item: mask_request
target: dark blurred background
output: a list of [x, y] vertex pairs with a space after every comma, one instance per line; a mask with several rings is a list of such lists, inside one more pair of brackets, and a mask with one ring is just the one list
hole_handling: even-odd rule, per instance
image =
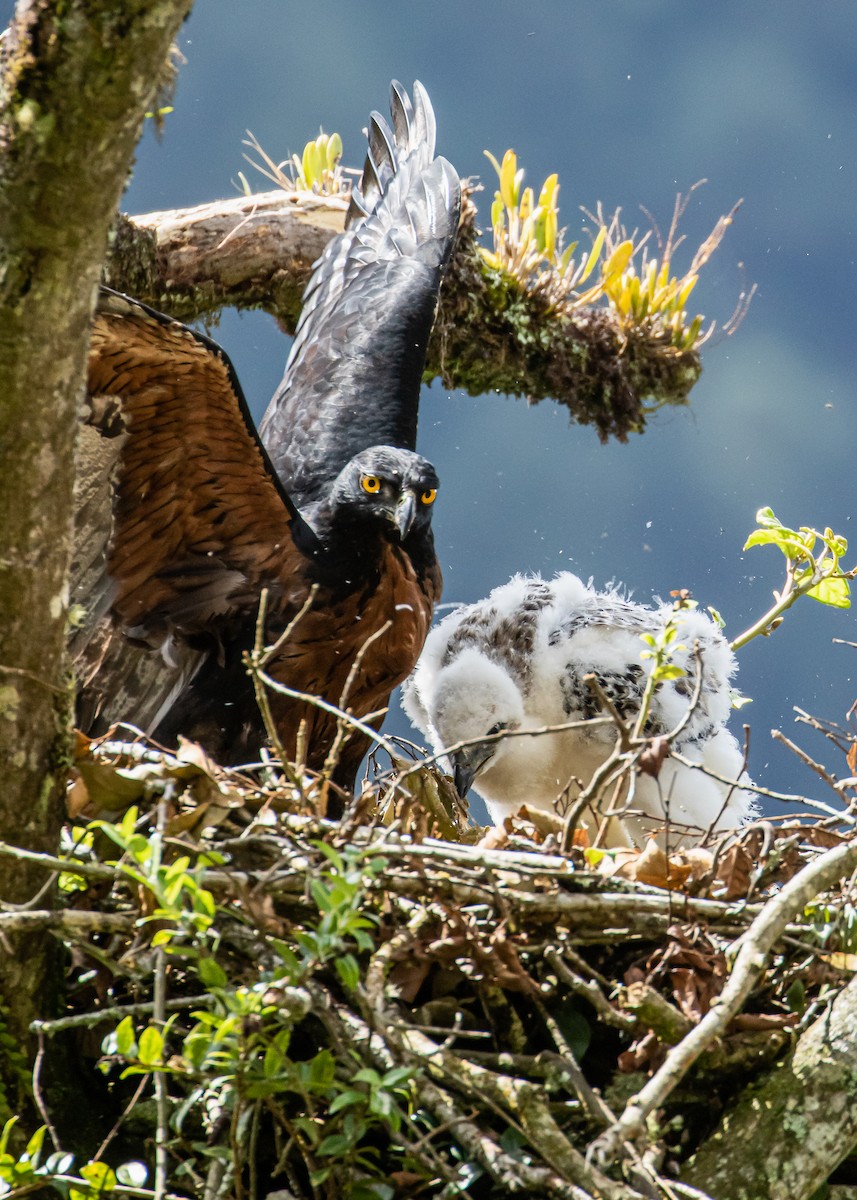
[[[131, 213], [189, 205], [235, 194], [240, 169], [260, 191], [268, 186], [242, 159], [242, 139], [250, 128], [273, 158], [283, 159], [323, 128], [342, 133], [347, 166], [363, 162], [362, 128], [372, 107], [386, 111], [389, 78], [422, 79], [436, 107], [440, 151], [465, 175], [482, 175], [481, 224], [486, 227], [495, 177], [482, 152], [514, 148], [536, 190], [550, 171], [559, 171], [561, 222], [576, 239], [584, 222], [579, 206], [622, 207], [626, 225], [646, 227], [643, 204], [667, 233], [675, 196], [703, 178], [681, 225], [688, 240], [674, 261], [681, 271], [720, 215], [742, 197], [745, 205], [691, 297], [691, 309], [723, 323], [742, 289], [758, 285], [747, 317], [731, 339], [716, 335], [703, 351], [704, 372], [687, 409], [662, 411], [628, 444], [600, 445], [592, 430], [570, 426], [565, 409], [494, 395], [473, 399], [435, 384], [423, 394], [419, 450], [436, 463], [443, 485], [434, 520], [447, 602], [476, 600], [517, 570], [550, 574], [567, 567], [599, 584], [621, 580], [639, 601], [681, 587], [720, 610], [733, 637], [764, 611], [782, 579], [783, 559], [773, 548], [741, 549], [759, 507], [769, 503], [785, 524], [829, 525], [853, 539], [855, 442], [855, 195], [857, 191], [857, 9], [852, 0], [761, 0], [749, 7], [743, 0], [601, 0], [395, 4], [378, 0], [199, 0], [179, 40], [184, 56], [175, 101], [160, 142], [147, 131], [123, 206]], [[794, 726], [793, 705], [841, 722], [855, 697], [856, 649], [831, 644], [834, 637], [857, 640], [854, 616], [804, 599], [771, 640], [759, 640], [742, 651], [739, 687], [755, 701], [733, 720], [752, 724], [751, 773], [768, 787], [832, 799], [806, 767], [769, 738], [772, 727], [797, 736], [842, 776], [849, 772], [835, 750]], [[261, 414], [281, 375], [289, 346], [268, 317], [226, 313], [215, 335], [231, 355], [255, 413]], [[389, 728], [410, 730], [400, 713]]]

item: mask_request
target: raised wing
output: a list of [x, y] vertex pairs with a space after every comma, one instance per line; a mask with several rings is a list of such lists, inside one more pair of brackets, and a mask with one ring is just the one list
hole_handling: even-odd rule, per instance
[[[214, 650], [233, 626], [256, 608], [261, 587], [270, 586], [280, 598], [301, 587], [301, 556], [294, 546], [293, 530], [300, 517], [280, 483], [257, 436], [230, 360], [215, 343], [130, 298], [103, 290], [92, 334], [88, 386], [93, 417], [102, 444], [114, 451], [112, 529], [106, 553], [96, 543], [81, 548], [76, 566], [77, 592], [90, 613], [71, 645], [80, 676], [90, 686], [89, 715], [101, 706], [93, 690], [112, 699], [127, 678], [131, 691], [152, 693], [146, 716], [151, 720], [199, 664], [197, 652]], [[144, 686], [140, 678], [139, 652], [128, 640], [159, 650], [174, 674], [164, 677], [162, 666]]]
[[434, 157], [435, 120], [428, 94], [415, 82], [413, 104], [399, 83], [391, 85], [392, 128], [377, 112], [372, 114], [368, 133], [369, 148], [360, 186], [353, 194], [345, 232], [332, 240], [314, 268], [285, 375], [260, 425], [261, 436], [274, 464], [299, 508], [315, 501], [354, 454], [375, 444], [415, 449], [419, 395], [427, 348], [443, 272], [454, 247], [460, 213], [460, 181], [449, 161]]

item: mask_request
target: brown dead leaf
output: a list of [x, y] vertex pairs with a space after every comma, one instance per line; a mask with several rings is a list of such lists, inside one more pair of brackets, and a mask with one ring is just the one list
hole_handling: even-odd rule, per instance
[[503, 849], [509, 844], [509, 834], [504, 826], [502, 827], [492, 826], [482, 836], [476, 844], [478, 848], [489, 850]]
[[745, 848], [740, 844], [735, 843], [730, 846], [718, 860], [716, 873], [711, 888], [711, 895], [717, 899], [732, 900], [746, 896], [749, 890], [754, 862]]
[[664, 737], [656, 737], [650, 741], [637, 760], [640, 771], [654, 778], [658, 777], [664, 762], [669, 754], [669, 741]]
[[388, 978], [389, 984], [406, 1004], [412, 1004], [429, 974], [433, 964], [428, 957], [418, 958], [412, 954], [394, 964], [389, 973]]
[[558, 814], [524, 805], [518, 811], [516, 818], [532, 825], [536, 832], [543, 838], [551, 835], [560, 836], [565, 822]]
[[682, 890], [699, 869], [698, 859], [690, 860], [683, 851], [668, 857], [654, 839], [650, 839], [642, 850], [622, 849], [611, 855], [607, 855], [599, 862], [599, 872], [609, 876], [615, 876], [668, 890]]
[[857, 954], [846, 952], [831, 952], [833, 953], [819, 955], [820, 960], [841, 971], [857, 972]]
[[816, 824], [797, 824], [780, 826], [777, 839], [796, 836], [804, 843], [825, 849], [831, 849], [842, 844], [847, 839], [845, 835]]
[[857, 774], [857, 741], [854, 741], [849, 748], [846, 758], [847, 763], [852, 775]]

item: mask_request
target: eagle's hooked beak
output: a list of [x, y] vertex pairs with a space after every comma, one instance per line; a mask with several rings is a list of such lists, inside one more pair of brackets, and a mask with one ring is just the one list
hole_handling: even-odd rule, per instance
[[399, 531], [400, 538], [404, 541], [411, 529], [416, 513], [416, 501], [412, 491], [405, 491], [398, 503], [395, 512], [395, 523]]

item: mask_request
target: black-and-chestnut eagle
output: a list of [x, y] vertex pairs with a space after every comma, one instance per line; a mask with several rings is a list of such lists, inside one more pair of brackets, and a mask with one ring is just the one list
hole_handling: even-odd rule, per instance
[[[460, 178], [447, 160], [435, 156], [435, 117], [427, 94], [418, 82], [409, 94], [395, 81], [391, 89], [392, 124], [372, 113], [362, 181], [353, 191], [344, 231], [330, 242], [313, 269], [285, 375], [256, 434], [238, 379], [225, 352], [210, 339], [126, 296], [102, 291], [90, 344], [88, 434], [103, 458], [112, 459], [112, 529], [107, 550], [86, 535], [104, 501], [104, 462], [81, 483], [74, 598], [88, 613], [71, 644], [80, 683], [79, 718], [92, 731], [122, 717], [170, 743], [179, 733], [199, 740], [224, 764], [255, 760], [266, 735], [244, 659], [254, 642], [261, 592], [268, 589], [266, 641], [293, 627], [266, 669], [274, 680], [378, 723], [392, 690], [412, 669], [425, 640], [442, 583], [430, 523], [439, 480], [432, 465], [415, 452], [420, 386], [443, 273], [454, 247], [460, 212]], [[336, 717], [321, 708], [275, 692], [270, 695], [272, 715], [286, 755], [295, 756], [301, 738], [308, 768], [322, 769], [336, 734]], [[350, 789], [369, 739], [350, 731], [332, 778]]]

